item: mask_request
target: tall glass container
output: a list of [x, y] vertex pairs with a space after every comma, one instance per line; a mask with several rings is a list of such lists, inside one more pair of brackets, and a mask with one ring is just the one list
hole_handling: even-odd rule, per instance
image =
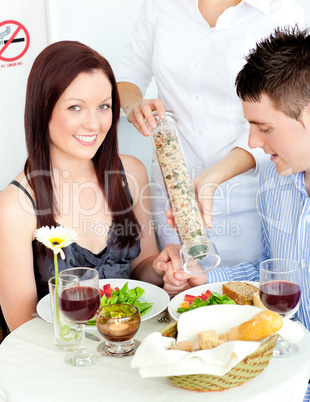
[[[207, 254], [211, 252], [212, 242], [206, 234], [205, 227], [196, 199], [194, 190], [192, 185], [192, 181], [187, 168], [180, 140], [178, 136], [176, 119], [172, 113], [167, 110], [165, 119], [160, 119], [156, 111], [153, 114], [157, 123], [157, 127], [153, 129], [151, 135], [157, 158], [161, 171], [170, 203], [176, 218], [177, 226], [177, 231], [182, 247], [183, 260], [194, 258], [196, 260], [201, 260], [205, 258]], [[213, 268], [220, 262], [216, 260], [212, 262], [208, 270]]]

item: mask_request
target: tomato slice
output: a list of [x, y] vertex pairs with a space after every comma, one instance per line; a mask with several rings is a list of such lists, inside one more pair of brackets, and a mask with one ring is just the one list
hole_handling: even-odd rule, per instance
[[110, 284], [107, 284], [103, 286], [103, 289], [100, 289], [100, 296], [102, 297], [104, 295], [108, 298], [110, 298], [112, 294], [113, 290], [117, 291], [120, 289], [117, 287], [114, 289], [112, 289]]
[[106, 284], [105, 286], [104, 284], [103, 291], [103, 292], [107, 298], [111, 297], [112, 292], [113, 290], [110, 285], [111, 284]]
[[194, 296], [192, 295], [186, 294], [184, 300], [184, 301], [190, 303], [188, 304], [192, 304], [192, 303], [197, 297], [198, 296]]
[[208, 290], [206, 292], [201, 294], [199, 297], [204, 301], [205, 301], [211, 296], [211, 292], [212, 291]]
[[200, 298], [204, 301], [206, 301], [211, 295], [211, 291], [209, 290], [205, 291], [207, 292], [200, 294], [202, 295], [196, 296], [195, 296], [187, 294], [185, 296], [184, 301], [190, 304], [192, 304], [195, 299]]

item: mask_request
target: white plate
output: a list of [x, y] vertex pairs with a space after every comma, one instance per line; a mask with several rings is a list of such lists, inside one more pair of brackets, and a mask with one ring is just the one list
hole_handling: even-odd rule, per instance
[[[100, 279], [99, 284], [101, 290], [105, 284], [110, 284], [112, 289], [116, 287], [121, 288], [128, 282], [128, 288], [132, 289], [138, 286], [145, 290], [142, 296], [139, 300], [142, 302], [150, 302], [154, 303], [151, 310], [140, 318], [142, 322], [153, 317], [157, 315], [163, 311], [167, 306], [170, 300], [170, 298], [166, 291], [159, 287], [155, 285], [145, 282], [136, 280], [124, 279]], [[52, 323], [52, 317], [50, 301], [50, 295], [48, 294], [40, 300], [37, 306], [37, 312], [41, 318], [48, 322]], [[91, 325], [86, 328], [91, 328]]]
[[[198, 296], [204, 293], [208, 290], [212, 292], [216, 292], [222, 295], [222, 287], [223, 283], [227, 283], [227, 281], [223, 282], [218, 282], [207, 284], [201, 285], [187, 290], [180, 293], [171, 300], [168, 306], [168, 310], [170, 314], [175, 320], [179, 320], [180, 314], [176, 312], [178, 308], [181, 307], [181, 303], [183, 303], [185, 295], [188, 294], [195, 296]], [[247, 281], [243, 281], [241, 282], [246, 282], [252, 284], [258, 288], [260, 283], [256, 282]]]
[[[180, 314], [176, 312], [178, 308], [181, 307], [181, 303], [184, 302], [184, 298], [187, 293], [194, 296], [198, 296], [203, 293], [205, 293], [208, 289], [212, 292], [216, 292], [222, 295], [222, 285], [228, 281], [223, 282], [219, 282], [202, 285], [189, 289], [180, 293], [171, 300], [168, 306], [168, 310], [170, 314], [175, 320], [179, 320]], [[290, 318], [294, 315], [298, 308], [298, 304], [294, 310], [289, 313], [285, 318]], [[253, 285], [259, 288], [259, 282], [249, 281], [240, 281], [245, 282]]]

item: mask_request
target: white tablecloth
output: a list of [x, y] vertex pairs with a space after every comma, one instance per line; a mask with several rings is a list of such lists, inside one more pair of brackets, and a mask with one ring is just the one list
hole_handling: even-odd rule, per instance
[[[272, 358], [269, 365], [262, 374], [249, 382], [238, 387], [220, 392], [211, 392], [205, 393], [185, 390], [174, 386], [166, 377], [144, 379], [140, 377], [138, 370], [130, 368], [131, 357], [121, 358], [103, 357], [96, 365], [82, 368], [69, 366], [64, 361], [65, 352], [54, 349], [52, 324], [36, 318], [22, 326], [9, 335], [0, 346], [0, 401], [21, 402], [42, 402], [49, 401], [54, 402], [77, 401], [90, 402], [103, 401], [156, 402], [167, 401], [172, 402], [176, 401], [180, 402], [189, 400], [215, 402], [239, 402], [260, 401], [267, 402], [277, 400], [291, 402], [301, 402], [305, 393], [310, 375], [310, 335], [308, 331], [299, 345], [300, 351], [296, 356], [283, 359]], [[157, 322], [156, 317], [143, 322], [135, 338], [141, 340], [148, 334], [162, 329], [166, 324]], [[87, 339], [88, 348], [95, 351], [100, 343]], [[101, 337], [93, 328], [93, 333]]]

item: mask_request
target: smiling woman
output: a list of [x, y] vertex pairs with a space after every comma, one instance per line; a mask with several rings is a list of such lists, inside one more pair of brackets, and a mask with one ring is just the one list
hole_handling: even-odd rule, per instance
[[[55, 105], [51, 118], [49, 126], [51, 145], [51, 155], [54, 160], [63, 156], [73, 158], [93, 158], [96, 153], [103, 142], [112, 124], [112, 99], [111, 95], [112, 87], [110, 82], [105, 73], [99, 70], [95, 70], [89, 73], [83, 73], [79, 74], [59, 98]], [[78, 94], [84, 94], [81, 100]]]
[[[163, 285], [163, 272], [154, 269], [152, 263], [158, 255], [150, 211], [150, 194], [146, 170], [142, 163], [132, 156], [118, 154], [117, 129], [120, 112], [120, 104], [113, 71], [105, 58], [84, 44], [74, 41], [62, 41], [54, 43], [43, 50], [34, 62], [28, 78], [25, 111], [25, 129], [28, 157], [24, 169], [0, 195], [0, 236], [2, 243], [0, 251], [0, 303], [6, 320], [11, 330], [32, 318], [36, 305], [48, 292], [48, 280], [55, 275], [53, 253], [41, 245], [34, 236], [36, 229], [44, 226], [57, 228], [61, 225], [77, 232], [77, 238], [63, 250], [66, 259], [59, 258], [58, 270], [80, 266], [95, 268], [99, 273], [99, 278], [135, 278], [159, 285]], [[24, 303], [17, 305], [14, 301], [16, 293]], [[88, 230], [94, 228], [109, 228], [106, 230]]]

